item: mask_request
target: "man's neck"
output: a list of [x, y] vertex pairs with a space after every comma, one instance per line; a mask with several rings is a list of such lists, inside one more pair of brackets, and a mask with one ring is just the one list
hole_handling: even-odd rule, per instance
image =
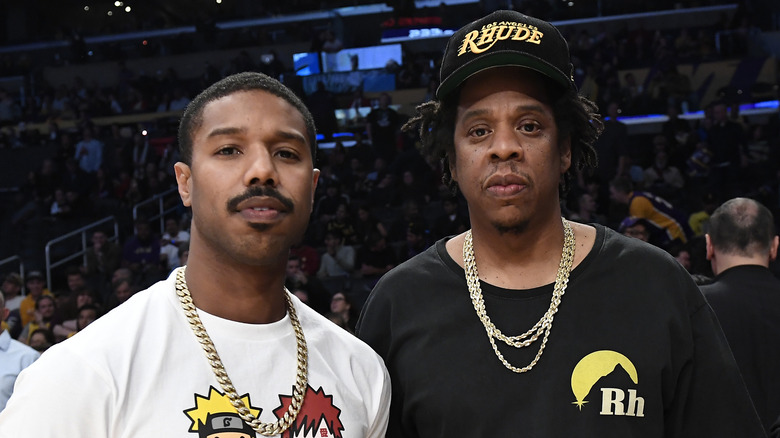
[[195, 253], [190, 253], [186, 270], [186, 281], [196, 307], [215, 316], [243, 323], [262, 324], [278, 321], [286, 315], [286, 301], [284, 296], [285, 260], [277, 266], [251, 266], [217, 262], [213, 259], [204, 260]]
[[[509, 289], [528, 289], [546, 285], [555, 281], [564, 246], [564, 230], [561, 222], [550, 220], [545, 226], [538, 229], [529, 228], [522, 233], [511, 235], [496, 233], [481, 233], [472, 231], [477, 265], [481, 279], [493, 285]], [[575, 251], [572, 269], [578, 265], [592, 249], [595, 241], [596, 231], [592, 226], [570, 222], [575, 236]], [[464, 233], [448, 241], [446, 247], [449, 254], [460, 266], [464, 266], [462, 253], [463, 249]]]
[[747, 256], [727, 254], [716, 254], [716, 256], [712, 261], [713, 274], [719, 275], [723, 272], [733, 267], [747, 265], [756, 265], [768, 268], [769, 264], [768, 256]]

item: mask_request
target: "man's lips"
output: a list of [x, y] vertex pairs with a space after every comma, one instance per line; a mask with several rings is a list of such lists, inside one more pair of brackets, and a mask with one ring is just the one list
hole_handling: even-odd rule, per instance
[[238, 213], [246, 220], [252, 222], [264, 222], [277, 220], [282, 216], [293, 212], [295, 207], [293, 201], [283, 196], [274, 188], [258, 186], [252, 186], [243, 194], [229, 200], [227, 204], [227, 208], [230, 213]]
[[528, 185], [528, 181], [523, 177], [513, 174], [507, 174], [503, 175], [492, 175], [486, 182], [486, 188], [488, 192], [501, 197], [512, 196], [524, 190]]
[[236, 206], [236, 210], [247, 220], [252, 221], [264, 221], [273, 220], [289, 211], [284, 204], [275, 198], [267, 197], [252, 197], [241, 202]]

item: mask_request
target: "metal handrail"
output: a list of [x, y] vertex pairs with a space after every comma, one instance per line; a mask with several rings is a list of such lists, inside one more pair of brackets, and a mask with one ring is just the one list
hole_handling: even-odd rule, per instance
[[21, 294], [24, 295], [26, 294], [26, 282], [24, 281], [25, 277], [25, 270], [24, 263], [21, 257], [17, 255], [16, 255], [0, 260], [0, 266], [12, 263], [15, 261], [18, 262], [19, 270], [13, 272], [18, 272], [22, 279], [23, 279], [22, 283]]
[[[52, 269], [62, 265], [82, 255], [82, 264], [86, 266], [87, 256], [87, 232], [91, 231], [108, 222], [113, 222], [114, 234], [108, 238], [111, 241], [118, 242], [119, 236], [119, 226], [118, 222], [113, 215], [87, 225], [51, 240], [45, 245], [46, 273], [47, 288], [52, 291], [51, 273]], [[81, 250], [69, 255], [58, 261], [52, 263], [51, 256], [51, 247], [56, 244], [81, 233]]]
[[181, 205], [177, 205], [166, 209], [164, 203], [166, 197], [174, 193], [178, 194], [178, 187], [174, 187], [159, 194], [156, 194], [150, 198], [135, 205], [132, 212], [134, 222], [138, 217], [138, 210], [143, 206], [157, 201], [158, 207], [158, 213], [148, 218], [147, 218], [150, 222], [156, 219], [159, 219], [160, 233], [164, 233], [165, 229], [165, 215], [176, 210]]

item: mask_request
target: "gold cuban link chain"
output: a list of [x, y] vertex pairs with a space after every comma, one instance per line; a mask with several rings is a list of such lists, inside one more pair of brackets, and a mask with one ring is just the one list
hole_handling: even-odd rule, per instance
[[203, 349], [215, 375], [223, 390], [236, 410], [241, 419], [251, 426], [256, 432], [264, 436], [272, 436], [282, 434], [294, 422], [301, 409], [307, 386], [307, 347], [302, 328], [298, 319], [296, 311], [286, 288], [284, 292], [287, 303], [287, 309], [295, 333], [297, 346], [297, 361], [296, 380], [293, 391], [293, 399], [288, 409], [280, 419], [273, 423], [263, 423], [251, 413], [239, 396], [226, 371], [211, 339], [201, 321], [192, 300], [185, 278], [185, 266], [177, 270], [175, 287], [186, 317], [194, 333]]
[[[480, 284], [479, 277], [474, 255], [472, 234], [471, 229], [466, 233], [463, 248], [463, 253], [466, 275], [466, 279], [472, 302], [477, 314], [485, 329], [494, 352], [506, 368], [516, 373], [523, 373], [532, 369], [539, 360], [545, 348], [550, 333], [554, 318], [566, 289], [574, 257], [576, 240], [572, 229], [568, 221], [562, 218], [564, 229], [564, 242], [560, 264], [556, 275], [556, 279], [550, 305], [547, 311], [537, 323], [525, 333], [515, 336], [506, 336], [494, 325], [487, 314]], [[544, 333], [538, 353], [528, 366], [520, 368], [514, 366], [507, 361], [499, 350], [495, 341], [497, 339], [514, 348], [520, 348], [527, 347], [537, 340]]]

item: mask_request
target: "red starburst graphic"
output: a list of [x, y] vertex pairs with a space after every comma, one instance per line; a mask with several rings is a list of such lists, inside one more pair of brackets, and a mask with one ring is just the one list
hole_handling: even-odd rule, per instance
[[[287, 431], [282, 434], [282, 438], [292, 438], [301, 431], [303, 436], [307, 436], [318, 427], [321, 421], [324, 420], [329, 432], [336, 438], [342, 438], [343, 425], [339, 419], [341, 410], [333, 405], [333, 395], [326, 395], [321, 387], [316, 391], [308, 385], [301, 410], [296, 419]], [[280, 396], [281, 405], [274, 410], [274, 414], [280, 419], [288, 409], [292, 402], [293, 396]], [[321, 436], [327, 436], [322, 434], [326, 431], [320, 431]]]

